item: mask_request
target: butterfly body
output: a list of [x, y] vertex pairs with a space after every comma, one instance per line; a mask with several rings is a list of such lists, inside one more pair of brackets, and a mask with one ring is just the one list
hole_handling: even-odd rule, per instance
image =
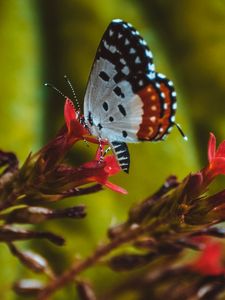
[[162, 74], [155, 72], [152, 54], [144, 40], [132, 25], [121, 20], [113, 20], [106, 30], [99, 45], [89, 78], [84, 101], [84, 119], [91, 134], [108, 141], [114, 152], [122, 169], [128, 173], [130, 164], [129, 152], [126, 143], [135, 143], [141, 141], [156, 141], [164, 139], [171, 129], [174, 124], [176, 107], [176, 94], [174, 90], [173, 83]]

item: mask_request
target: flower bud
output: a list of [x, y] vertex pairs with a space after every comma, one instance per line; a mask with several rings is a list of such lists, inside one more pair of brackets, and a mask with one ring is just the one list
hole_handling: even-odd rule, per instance
[[127, 271], [135, 269], [139, 267], [141, 267], [153, 260], [156, 256], [157, 258], [157, 253], [153, 253], [153, 252], [145, 255], [131, 254], [122, 254], [111, 258], [108, 264], [114, 271]]
[[31, 251], [21, 251], [12, 244], [9, 244], [10, 251], [11, 251], [13, 255], [14, 255], [27, 267], [31, 269], [35, 272], [43, 272], [48, 274], [52, 276], [52, 271], [51, 271], [47, 261], [40, 255]]
[[7, 214], [3, 215], [1, 215], [1, 218], [5, 220], [7, 224], [12, 223], [20, 223], [25, 224], [23, 223], [35, 224], [40, 223], [47, 220], [59, 218], [81, 218], [85, 217], [86, 213], [85, 210], [85, 206], [81, 205], [60, 210], [61, 209], [55, 210], [51, 209], [42, 207], [35, 207], [33, 206], [16, 209]]
[[13, 289], [18, 295], [29, 296], [35, 296], [42, 290], [44, 286], [40, 281], [32, 279], [23, 279], [17, 282], [13, 285]]
[[93, 290], [90, 284], [86, 282], [80, 281], [78, 283], [77, 281], [76, 287], [77, 285], [77, 290], [79, 297], [80, 300], [95, 300], [97, 299]]
[[17, 240], [37, 239], [47, 239], [53, 243], [57, 245], [63, 245], [65, 241], [62, 237], [47, 231], [39, 232], [31, 231], [23, 229], [9, 225], [5, 225], [0, 228], [0, 241], [9, 242], [11, 242]]

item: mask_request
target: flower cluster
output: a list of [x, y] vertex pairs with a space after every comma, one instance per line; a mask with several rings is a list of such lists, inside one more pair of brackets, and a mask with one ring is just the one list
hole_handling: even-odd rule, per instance
[[[80, 140], [85, 140], [93, 143], [98, 144], [98, 140], [90, 135], [88, 131], [80, 121], [81, 117], [75, 109], [71, 100], [67, 98], [65, 102], [64, 110], [65, 124], [55, 137], [46, 145], [36, 153], [29, 155], [20, 169], [19, 163], [15, 154], [8, 152], [0, 151], [0, 165], [2, 172], [0, 175], [0, 218], [3, 222], [0, 228], [0, 241], [7, 243], [11, 253], [15, 256], [26, 266], [36, 272], [41, 272], [52, 278], [54, 274], [46, 260], [36, 253], [19, 250], [14, 244], [14, 241], [33, 239], [46, 239], [59, 246], [64, 244], [64, 238], [51, 232], [22, 229], [14, 224], [37, 224], [51, 219], [70, 218], [82, 218], [86, 216], [86, 210], [84, 205], [79, 205], [62, 209], [58, 209], [52, 208], [49, 204], [69, 197], [92, 193], [99, 191], [105, 186], [114, 191], [125, 194], [127, 191], [109, 181], [109, 177], [121, 171], [116, 159], [114, 155], [106, 155], [102, 158], [99, 146], [93, 159], [78, 166], [73, 166], [65, 162], [65, 158], [70, 149]], [[32, 293], [41, 287], [40, 283], [32, 281], [26, 282], [23, 280], [15, 285], [15, 290], [24, 294]], [[103, 147], [107, 144], [104, 140]]]
[[[222, 260], [222, 244], [214, 238], [225, 238], [225, 232], [223, 228], [214, 226], [225, 220], [224, 206], [225, 200], [225, 189], [216, 194], [209, 194], [209, 186], [218, 175], [225, 174], [225, 142], [221, 143], [217, 150], [215, 136], [210, 134], [208, 149], [209, 164], [200, 171], [190, 174], [180, 183], [175, 176], [170, 176], [157, 192], [143, 201], [134, 205], [130, 210], [126, 221], [109, 229], [108, 234], [109, 242], [96, 249], [93, 254], [79, 263], [76, 263], [68, 270], [40, 291], [38, 299], [48, 299], [51, 294], [72, 280], [85, 269], [91, 267], [104, 257], [107, 266], [116, 272], [133, 271], [131, 276], [127, 276], [122, 283], [115, 286], [111, 291], [107, 290], [101, 299], [119, 299], [121, 295], [135, 291], [139, 299], [161, 299], [170, 295], [170, 299], [215, 299], [220, 292], [224, 290], [225, 285], [224, 268]], [[202, 253], [190, 263], [185, 262], [185, 253], [192, 250]], [[138, 269], [137, 276], [133, 274]], [[88, 284], [87, 290], [91, 289]], [[87, 297], [86, 299], [97, 299]], [[112, 251], [116, 249], [116, 254]], [[78, 291], [81, 286], [77, 286]]]
[[[0, 151], [0, 164], [2, 172], [0, 176], [0, 218], [2, 222], [0, 229], [0, 240], [8, 245], [10, 251], [22, 263], [34, 272], [44, 273], [50, 280], [45, 284], [35, 280], [21, 280], [14, 284], [14, 289], [18, 294], [38, 296], [38, 300], [49, 299], [54, 292], [72, 281], [76, 283], [77, 292], [81, 299], [97, 299], [91, 283], [87, 280], [80, 277], [80, 273], [93, 266], [104, 259], [105, 265], [116, 272], [133, 271], [131, 276], [126, 276], [122, 282], [101, 295], [100, 299], [122, 299], [121, 294], [128, 293], [134, 290], [139, 299], [148, 299], [150, 294], [152, 300], [162, 299], [169, 294], [171, 300], [184, 299], [215, 299], [225, 288], [225, 266], [223, 262], [223, 245], [217, 238], [225, 238], [225, 230], [217, 225], [225, 221], [225, 189], [214, 194], [210, 190], [210, 184], [220, 175], [225, 175], [225, 140], [216, 150], [216, 138], [211, 132], [208, 145], [208, 163], [206, 167], [197, 172], [189, 174], [180, 183], [175, 176], [169, 176], [160, 189], [143, 201], [135, 204], [130, 210], [126, 221], [113, 227], [108, 230], [108, 242], [100, 246], [86, 259], [77, 261], [65, 272], [57, 276], [47, 260], [41, 256], [30, 251], [23, 251], [15, 246], [14, 241], [33, 239], [46, 239], [59, 246], [64, 244], [64, 238], [48, 231], [37, 231], [22, 229], [14, 224], [37, 224], [51, 219], [68, 218], [82, 218], [87, 214], [83, 205], [60, 209], [52, 208], [50, 204], [68, 197], [91, 193], [99, 191], [104, 187], [123, 194], [128, 193], [121, 187], [116, 185], [109, 181], [110, 177], [121, 171], [114, 154], [102, 156], [101, 149], [97, 146], [96, 154], [93, 159], [78, 166], [73, 166], [65, 162], [65, 157], [76, 142], [84, 140], [98, 145], [98, 140], [90, 134], [84, 123], [82, 114], [76, 111], [71, 100], [67, 98], [64, 106], [65, 125], [49, 143], [36, 153], [30, 154], [20, 169], [17, 157], [13, 153]], [[192, 262], [186, 262], [186, 253], [193, 250], [200, 252], [199, 256], [194, 258]], [[103, 147], [107, 146], [107, 141], [103, 141]], [[134, 270], [138, 270], [136, 276]]]
[[[107, 178], [119, 172], [120, 168], [114, 155], [108, 155], [103, 158], [103, 160], [100, 160], [100, 151], [98, 148], [95, 158], [91, 161], [83, 164], [77, 167], [74, 167], [64, 164], [63, 159], [70, 149], [77, 141], [85, 139], [95, 143], [99, 142], [93, 137], [89, 136], [87, 129], [83, 126], [79, 120], [78, 115], [70, 99], [66, 99], [65, 104], [64, 113], [66, 126], [62, 128], [56, 137], [37, 153], [29, 157], [20, 171], [21, 181], [26, 180], [26, 196], [33, 199], [41, 199], [55, 201], [70, 196], [74, 196], [98, 190], [103, 184], [115, 191], [126, 194], [125, 190], [109, 182]], [[90, 183], [95, 183], [92, 187], [82, 187]]]

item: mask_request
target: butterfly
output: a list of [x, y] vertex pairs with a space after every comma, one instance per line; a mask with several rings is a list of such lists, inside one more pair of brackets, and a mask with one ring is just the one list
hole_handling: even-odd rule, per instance
[[103, 36], [98, 47], [89, 78], [84, 99], [84, 118], [91, 134], [108, 141], [123, 171], [129, 172], [130, 158], [127, 143], [136, 143], [142, 141], [158, 141], [163, 140], [175, 124], [175, 114], [177, 106], [176, 99], [176, 93], [174, 89], [173, 82], [164, 75], [155, 71], [152, 53], [148, 47], [146, 41], [141, 37], [139, 33], [131, 24], [119, 19], [115, 19], [110, 23]]
[[176, 99], [176, 93], [174, 87], [173, 82], [164, 75], [155, 71], [155, 67], [153, 61], [153, 56], [145, 40], [141, 37], [139, 33], [131, 24], [119, 19], [114, 19], [109, 25], [104, 33], [97, 50], [96, 54], [89, 77], [84, 99], [84, 105], [82, 122], [91, 134], [98, 137], [99, 141], [106, 140], [114, 153], [122, 170], [128, 173], [130, 164], [130, 157], [127, 143], [136, 143], [142, 141], [159, 141], [164, 140], [175, 124], [185, 139], [186, 138], [178, 124], [175, 123], [175, 114], [177, 106]]

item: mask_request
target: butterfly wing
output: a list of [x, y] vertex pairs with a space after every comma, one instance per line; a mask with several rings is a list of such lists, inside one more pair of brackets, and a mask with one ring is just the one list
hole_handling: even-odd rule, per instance
[[[136, 134], [138, 130], [141, 121], [143, 110], [142, 108], [143, 104], [139, 96], [134, 92], [144, 85], [141, 74], [148, 79], [147, 75], [154, 77], [154, 65], [152, 59], [152, 55], [145, 41], [131, 25], [121, 20], [113, 20], [106, 30], [99, 45], [89, 79], [84, 101], [84, 115], [87, 121], [91, 118], [94, 124], [97, 129], [101, 128], [101, 132], [96, 133], [110, 140], [119, 140], [129, 142], [134, 142], [138, 141]], [[124, 124], [126, 125], [125, 131], [129, 133], [125, 139], [122, 132]], [[94, 130], [91, 124], [88, 124], [91, 131]]]
[[[121, 20], [113, 20], [106, 30], [99, 45], [89, 79], [84, 100], [84, 116], [91, 133], [109, 141], [119, 161], [118, 155], [114, 149], [113, 142], [130, 143], [142, 140], [159, 140], [163, 138], [173, 124], [172, 106], [175, 102], [175, 97], [171, 98], [173, 92], [168, 85], [170, 81], [154, 71], [154, 67], [152, 54], [144, 40], [132, 25]], [[126, 157], [130, 154], [126, 150]]]
[[171, 130], [174, 124], [175, 120], [175, 115], [177, 106], [176, 99], [176, 93], [172, 81], [167, 79], [164, 75], [160, 73], [156, 73], [154, 82], [156, 88], [150, 83], [143, 89], [138, 92], [143, 102], [143, 112], [142, 121], [139, 130], [137, 134], [139, 140], [156, 141], [163, 140]]

